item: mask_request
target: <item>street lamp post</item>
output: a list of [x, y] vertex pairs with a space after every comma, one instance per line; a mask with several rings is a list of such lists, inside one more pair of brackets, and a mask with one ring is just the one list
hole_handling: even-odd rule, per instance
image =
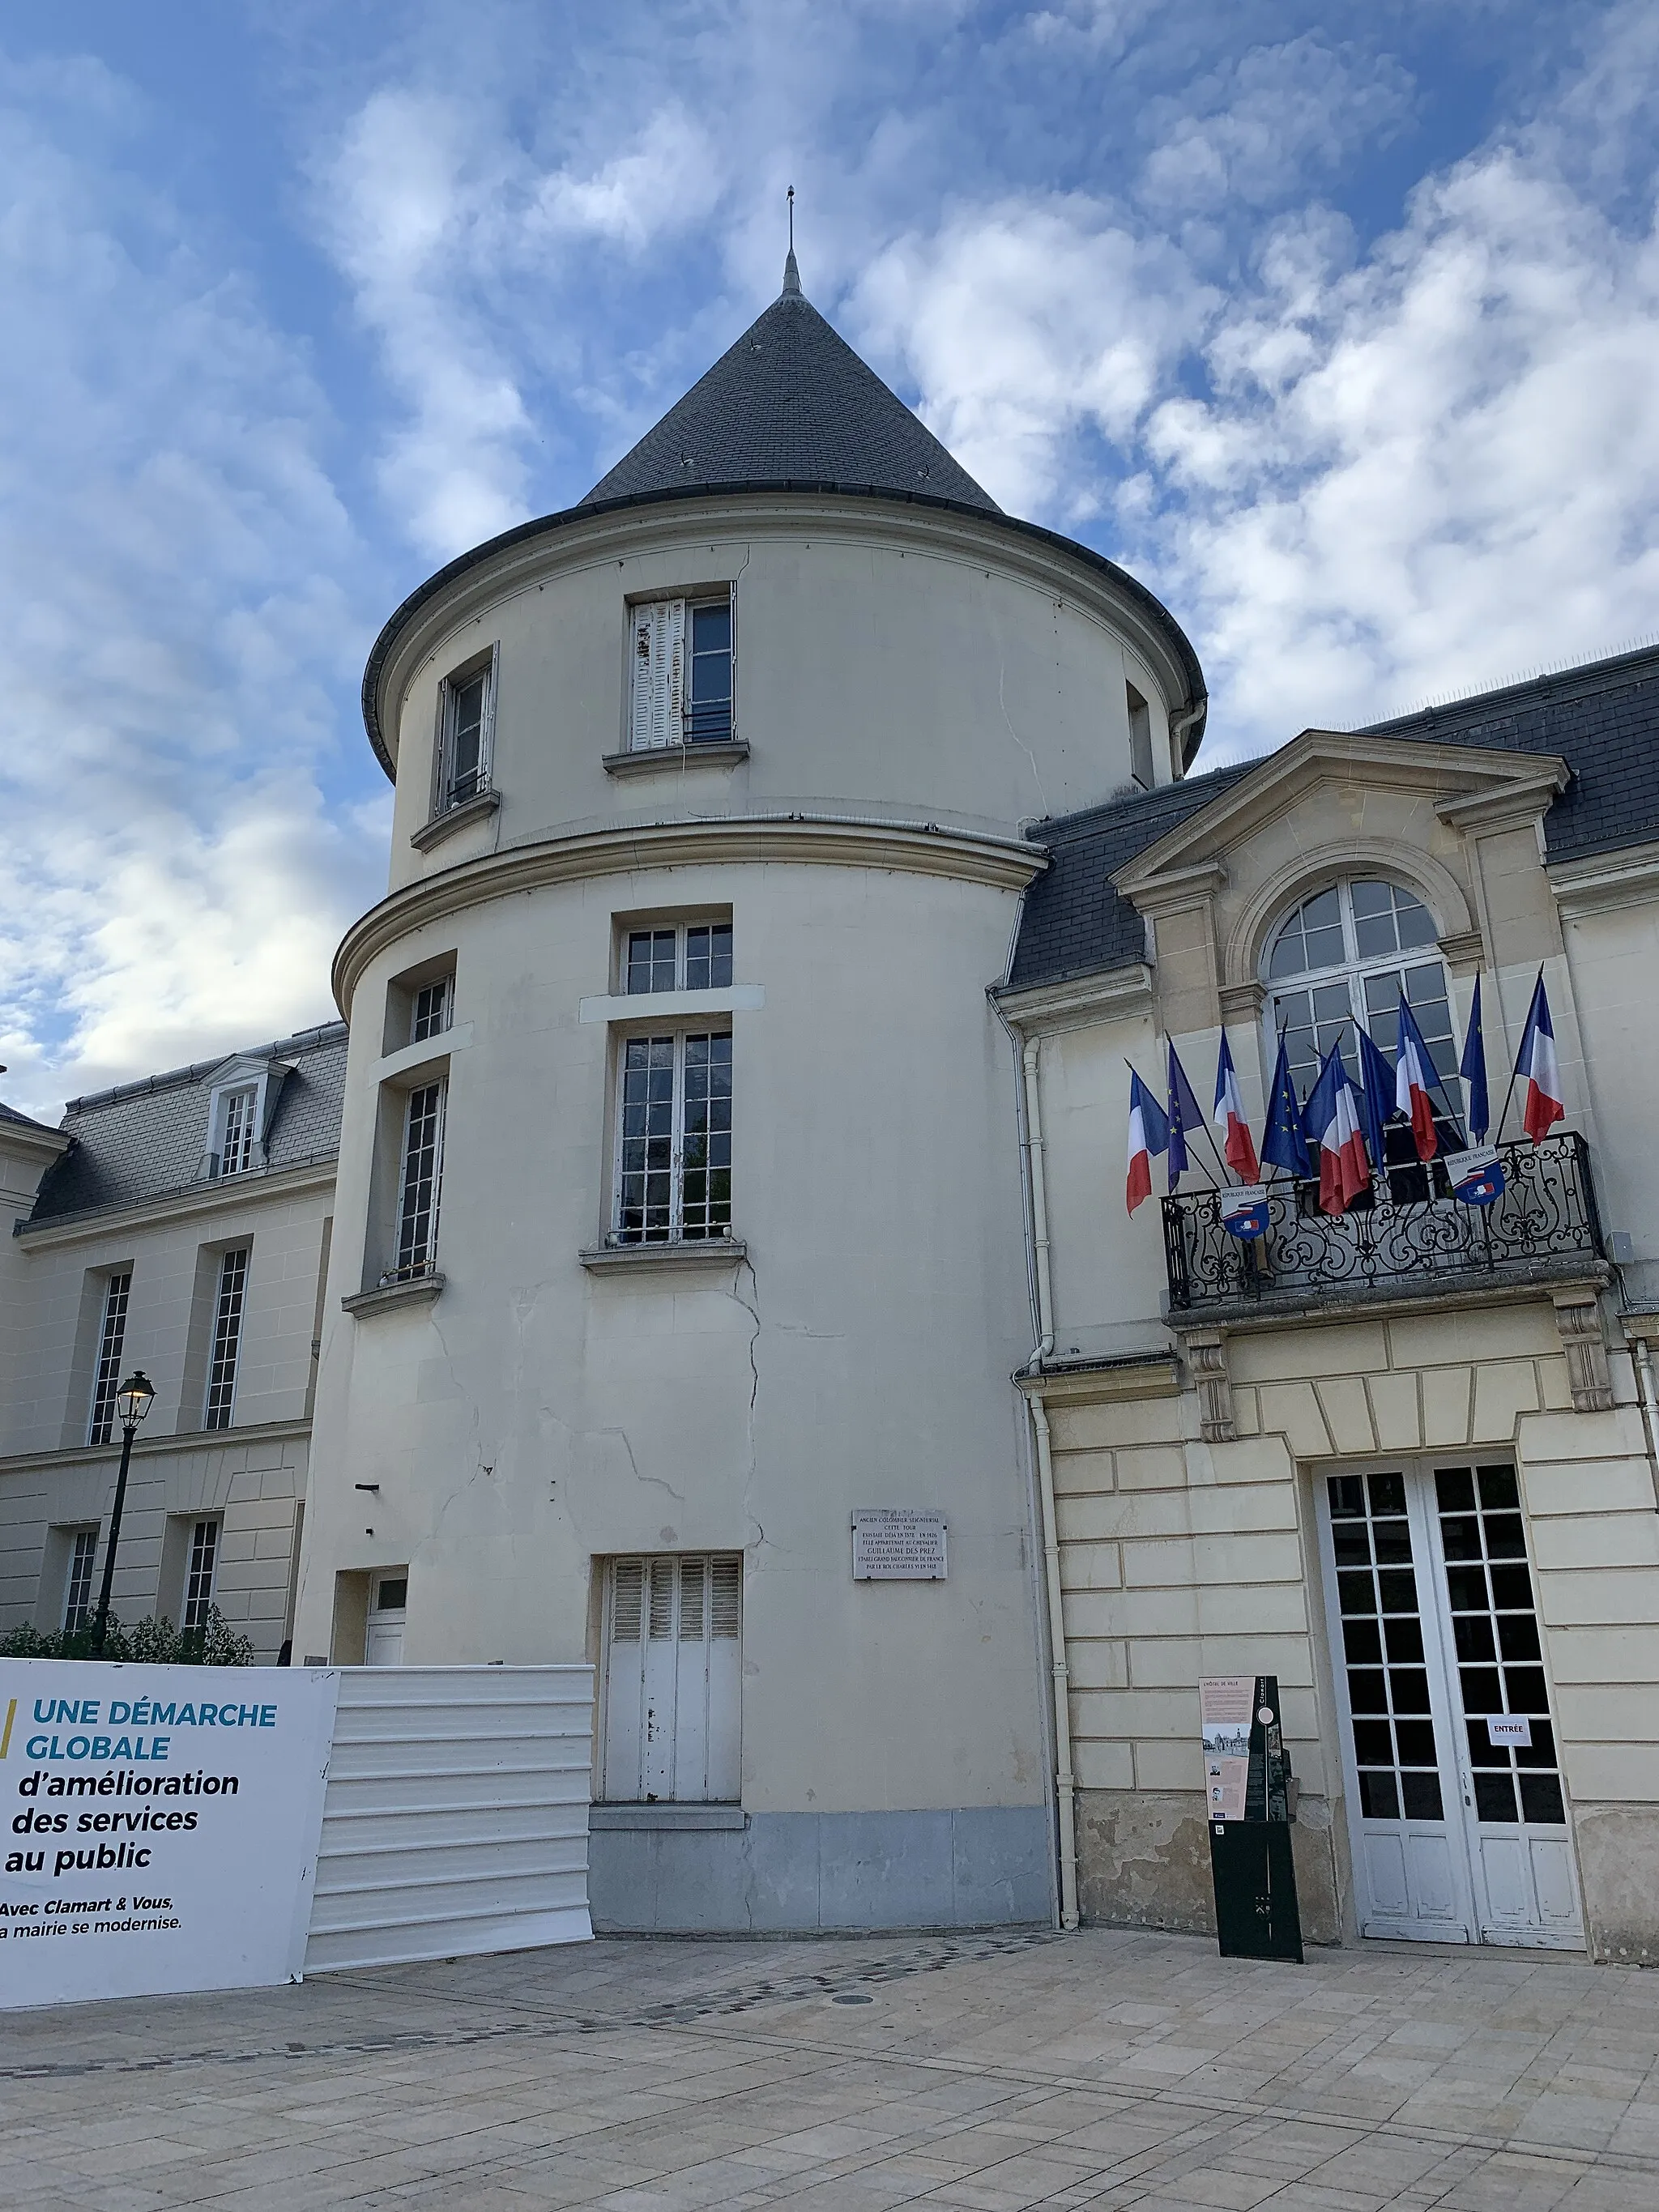
[[149, 1411], [155, 1393], [142, 1370], [135, 1370], [116, 1393], [116, 1413], [123, 1426], [123, 1446], [109, 1530], [94, 1638], [94, 1653], [101, 1656], [106, 1643], [116, 1554], [119, 1538], [134, 1434]]

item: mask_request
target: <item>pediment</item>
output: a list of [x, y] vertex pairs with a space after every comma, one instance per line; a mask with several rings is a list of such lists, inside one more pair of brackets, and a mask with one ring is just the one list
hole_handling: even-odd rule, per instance
[[1115, 887], [1144, 912], [1190, 898], [1197, 889], [1218, 887], [1225, 878], [1227, 856], [1328, 787], [1347, 793], [1407, 793], [1426, 799], [1442, 822], [1458, 828], [1497, 827], [1540, 817], [1570, 779], [1570, 768], [1561, 757], [1309, 729], [1115, 872], [1110, 878]]

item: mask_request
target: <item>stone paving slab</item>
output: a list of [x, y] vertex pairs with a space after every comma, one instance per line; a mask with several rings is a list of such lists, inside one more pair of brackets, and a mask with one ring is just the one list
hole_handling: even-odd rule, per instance
[[1659, 2212], [1659, 1977], [1555, 1954], [1390, 1946], [1316, 1954], [1304, 1967], [1218, 1960], [1209, 1942], [1127, 1930], [757, 1942], [629, 1941], [320, 1978], [299, 1988], [0, 2014], [0, 2206], [36, 2212], [532, 2212], [532, 2208], [669, 2212], [792, 2206], [811, 2212]]

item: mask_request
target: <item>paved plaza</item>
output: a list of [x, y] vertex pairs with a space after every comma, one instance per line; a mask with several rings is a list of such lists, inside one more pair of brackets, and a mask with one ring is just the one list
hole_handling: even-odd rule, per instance
[[471, 2212], [593, 2205], [629, 2212], [780, 2205], [861, 2212], [902, 2205], [988, 2212], [1031, 2206], [1359, 2212], [1390, 2205], [1462, 2212], [1652, 2212], [1659, 2204], [1659, 1977], [1548, 1954], [1394, 1948], [1315, 1954], [1304, 1967], [1218, 1960], [1206, 1941], [1106, 1930], [782, 1942], [632, 1941], [323, 1978], [296, 1989], [0, 2014], [0, 2203], [46, 2212], [64, 2208], [463, 2208]]

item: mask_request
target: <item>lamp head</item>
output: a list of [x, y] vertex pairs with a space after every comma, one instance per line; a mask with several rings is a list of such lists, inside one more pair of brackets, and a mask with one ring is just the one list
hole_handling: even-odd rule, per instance
[[151, 1407], [155, 1393], [153, 1386], [142, 1370], [135, 1370], [121, 1385], [117, 1394], [115, 1401], [118, 1417], [124, 1427], [135, 1428], [143, 1421]]

